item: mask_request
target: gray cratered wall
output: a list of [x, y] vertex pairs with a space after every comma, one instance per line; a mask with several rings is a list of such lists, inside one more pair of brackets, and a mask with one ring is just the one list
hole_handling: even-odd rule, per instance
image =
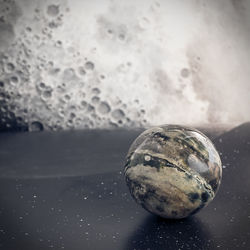
[[116, 0], [111, 1], [49, 0], [45, 1], [31, 0], [0, 0], [0, 128], [2, 129], [57, 130], [64, 129], [132, 127], [171, 123], [195, 125], [200, 124], [231, 124], [236, 125], [250, 120], [250, 70], [249, 66], [250, 50], [250, 1], [244, 0], [203, 1], [199, 0], [182, 1]]

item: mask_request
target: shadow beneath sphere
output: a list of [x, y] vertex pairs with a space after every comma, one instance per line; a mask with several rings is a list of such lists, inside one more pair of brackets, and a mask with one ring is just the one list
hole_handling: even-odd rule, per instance
[[185, 219], [177, 220], [169, 220], [158, 217], [154, 215], [149, 215], [146, 219], [129, 237], [126, 245], [124, 249], [128, 250], [133, 249], [139, 250], [140, 249], [147, 250], [145, 249], [151, 250], [158, 249], [156, 250], [177, 249], [209, 249], [214, 248], [210, 245], [213, 243], [209, 240], [210, 238], [210, 233], [206, 226], [197, 218], [194, 216]]

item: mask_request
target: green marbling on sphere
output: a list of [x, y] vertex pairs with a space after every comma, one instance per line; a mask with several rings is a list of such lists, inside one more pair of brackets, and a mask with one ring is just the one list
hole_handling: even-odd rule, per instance
[[184, 218], [195, 213], [212, 201], [220, 185], [222, 174], [221, 161], [219, 155], [211, 141], [203, 134], [197, 130], [186, 127], [175, 125], [165, 125], [149, 129], [144, 132], [134, 141], [129, 150], [124, 171], [127, 184], [131, 194], [135, 201], [150, 212], [165, 218]]

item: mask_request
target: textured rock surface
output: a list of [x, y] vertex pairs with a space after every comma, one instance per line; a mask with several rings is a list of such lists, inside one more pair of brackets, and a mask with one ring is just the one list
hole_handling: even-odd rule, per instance
[[193, 0], [189, 1], [141, 0], [114, 1], [46, 0], [0, 0], [0, 129], [10, 131], [13, 127], [32, 131], [43, 130], [54, 130], [78, 128], [97, 128], [130, 127], [171, 123], [185, 124], [216, 123], [228, 123], [237, 124], [250, 120], [249, 80], [250, 76], [249, 67], [250, 1], [202, 1]]
[[183, 218], [195, 213], [208, 204], [214, 197], [217, 191], [221, 181], [222, 173], [221, 161], [218, 153], [212, 143], [207, 137], [197, 130], [192, 129], [175, 125], [165, 125], [153, 128], [145, 131], [135, 140], [129, 150], [125, 167], [125, 175], [127, 184], [134, 199], [147, 210], [162, 217], [169, 218]]

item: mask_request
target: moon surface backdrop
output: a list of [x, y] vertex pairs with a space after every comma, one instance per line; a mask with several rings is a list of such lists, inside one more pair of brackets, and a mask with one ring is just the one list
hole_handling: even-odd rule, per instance
[[169, 123], [193, 125], [200, 124], [231, 124], [236, 125], [250, 120], [250, 70], [249, 66], [250, 46], [250, 2], [245, 0], [204, 1], [200, 0], [181, 1], [145, 0], [110, 1], [50, 0], [45, 1], [31, 0], [0, 0], [0, 130], [56, 130], [89, 128], [140, 127]]

